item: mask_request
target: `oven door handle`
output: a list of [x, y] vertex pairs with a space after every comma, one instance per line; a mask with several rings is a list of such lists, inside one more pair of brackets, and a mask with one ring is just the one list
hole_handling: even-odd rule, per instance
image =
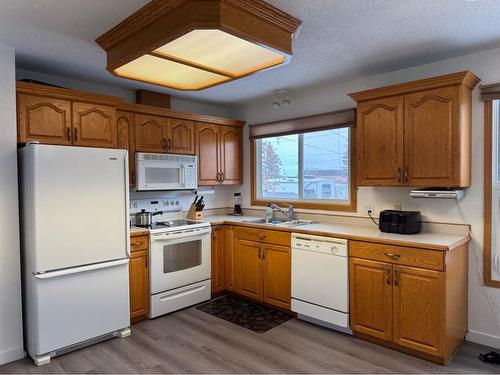
[[208, 234], [210, 233], [210, 229], [191, 229], [193, 230], [189, 230], [180, 232], [165, 233], [154, 235], [153, 233], [152, 237], [152, 241], [155, 242], [161, 242], [182, 238], [193, 237], [197, 237], [201, 235]]

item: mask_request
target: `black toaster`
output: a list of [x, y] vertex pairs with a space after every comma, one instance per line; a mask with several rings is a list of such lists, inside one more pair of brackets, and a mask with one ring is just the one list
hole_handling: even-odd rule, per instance
[[421, 230], [421, 215], [419, 211], [411, 211], [389, 210], [384, 210], [380, 212], [379, 219], [379, 227], [380, 231], [389, 233], [408, 234], [418, 234]]

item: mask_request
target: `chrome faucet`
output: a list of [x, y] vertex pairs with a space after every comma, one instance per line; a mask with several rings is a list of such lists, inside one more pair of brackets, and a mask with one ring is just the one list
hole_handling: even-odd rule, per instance
[[288, 221], [292, 221], [294, 218], [293, 219], [294, 214], [293, 209], [293, 205], [289, 205], [287, 206], [287, 210], [285, 210], [274, 203], [273, 202], [270, 206], [270, 208], [277, 211], [281, 213], [287, 217]]

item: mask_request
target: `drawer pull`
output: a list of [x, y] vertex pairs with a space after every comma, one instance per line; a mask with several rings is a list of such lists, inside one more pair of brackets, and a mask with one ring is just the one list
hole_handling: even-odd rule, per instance
[[132, 245], [137, 246], [142, 246], [143, 244], [143, 243], [141, 240], [140, 242], [136, 242]]
[[259, 234], [259, 238], [261, 239], [265, 239], [267, 236], [264, 234]]
[[399, 254], [385, 253], [384, 254], [384, 255], [392, 259], [399, 259], [400, 257], [400, 255]]

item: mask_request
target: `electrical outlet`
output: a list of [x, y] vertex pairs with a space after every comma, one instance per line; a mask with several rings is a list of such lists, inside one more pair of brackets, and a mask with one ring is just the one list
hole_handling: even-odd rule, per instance
[[358, 206], [358, 211], [363, 214], [367, 215], [369, 210], [373, 215], [374, 211], [374, 203], [370, 202], [360, 202]]

